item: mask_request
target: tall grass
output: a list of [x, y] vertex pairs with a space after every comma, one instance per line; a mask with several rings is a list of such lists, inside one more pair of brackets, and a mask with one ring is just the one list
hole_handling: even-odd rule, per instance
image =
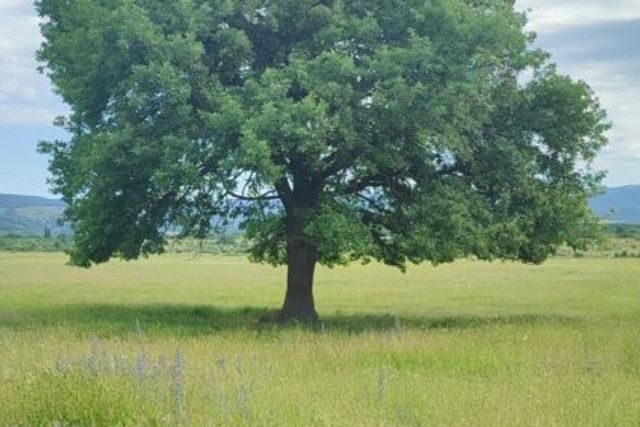
[[115, 262], [89, 271], [65, 268], [63, 256], [47, 254], [0, 254], [0, 426], [205, 425], [457, 425], [461, 426], [564, 425], [639, 425], [640, 417], [640, 263], [631, 259], [556, 259], [540, 267], [467, 261], [435, 269], [427, 266], [414, 267], [407, 275], [376, 265], [318, 271], [317, 300], [323, 324], [317, 327], [276, 327], [259, 321], [281, 304], [284, 270], [248, 264], [243, 258], [175, 255], [132, 263]]

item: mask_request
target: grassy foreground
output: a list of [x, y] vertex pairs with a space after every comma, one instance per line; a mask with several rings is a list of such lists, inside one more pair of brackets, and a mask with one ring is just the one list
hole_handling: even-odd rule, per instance
[[173, 255], [131, 263], [114, 262], [88, 271], [66, 267], [63, 254], [0, 254], [0, 426], [205, 425], [331, 426], [422, 425], [496, 426], [532, 425], [640, 425], [640, 261], [636, 259], [555, 259], [540, 267], [467, 261], [435, 268], [428, 266], [412, 267], [406, 275], [378, 265], [319, 270], [315, 296], [323, 324], [316, 328], [263, 326], [258, 320], [281, 304], [285, 270], [250, 264], [240, 257]]

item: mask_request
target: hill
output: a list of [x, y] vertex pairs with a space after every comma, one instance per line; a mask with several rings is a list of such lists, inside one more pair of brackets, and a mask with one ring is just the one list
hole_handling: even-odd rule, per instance
[[590, 204], [596, 214], [609, 222], [633, 224], [640, 224], [640, 185], [631, 185], [619, 187], [609, 188], [605, 193], [593, 199]]
[[53, 235], [66, 234], [70, 234], [69, 228], [58, 224], [58, 220], [61, 216], [65, 208], [65, 203], [60, 200], [44, 198], [42, 197], [4, 194], [0, 194], [0, 234], [43, 235], [45, 228], [49, 228]]
[[16, 195], [8, 194], [0, 194], [0, 208], [12, 208], [41, 207], [54, 207], [63, 208], [67, 205], [61, 200], [57, 199], [51, 199], [35, 196]]

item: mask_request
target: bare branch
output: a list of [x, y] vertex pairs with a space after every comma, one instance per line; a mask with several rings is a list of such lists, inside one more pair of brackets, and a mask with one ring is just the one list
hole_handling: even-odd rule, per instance
[[228, 195], [240, 200], [247, 201], [261, 201], [276, 200], [280, 198], [279, 196], [275, 194], [275, 191], [270, 191], [261, 195], [257, 196], [247, 196], [240, 194], [235, 193], [231, 191], [226, 191], [226, 195]]

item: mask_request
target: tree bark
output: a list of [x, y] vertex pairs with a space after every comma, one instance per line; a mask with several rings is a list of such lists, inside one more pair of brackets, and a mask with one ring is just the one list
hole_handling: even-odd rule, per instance
[[317, 254], [316, 248], [307, 240], [300, 224], [295, 219], [290, 224], [287, 248], [288, 266], [287, 287], [284, 304], [279, 315], [279, 320], [287, 322], [293, 320], [305, 322], [316, 321], [318, 317], [315, 308], [313, 293], [313, 283]]

